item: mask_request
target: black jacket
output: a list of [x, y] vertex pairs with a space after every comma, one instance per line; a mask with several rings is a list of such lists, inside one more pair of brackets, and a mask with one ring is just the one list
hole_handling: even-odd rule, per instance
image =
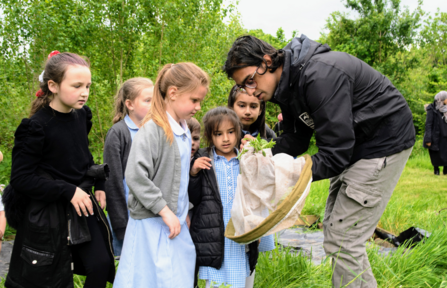
[[123, 241], [128, 220], [128, 214], [127, 203], [125, 195], [123, 179], [132, 142], [129, 128], [123, 119], [112, 126], [108, 132], [105, 141], [103, 156], [104, 162], [108, 164], [110, 168], [110, 178], [105, 184], [105, 190], [107, 197], [107, 209], [113, 231], [119, 240]]
[[314, 131], [316, 132], [316, 144], [319, 150], [312, 158], [313, 162], [312, 170], [314, 181], [328, 178], [338, 175], [349, 165], [361, 159], [370, 159], [391, 155], [412, 147], [415, 142], [415, 132], [410, 109], [404, 98], [386, 77], [359, 59], [346, 53], [330, 51], [329, 47], [313, 41], [303, 35], [299, 38], [295, 38], [283, 49], [285, 56], [282, 74], [277, 88], [271, 101], [280, 105], [284, 121], [283, 134], [276, 139], [277, 145], [272, 149], [274, 154], [283, 152], [295, 156], [302, 154], [308, 149], [309, 142]]
[[[225, 228], [223, 216], [223, 208], [213, 163], [211, 170], [201, 170], [196, 177], [190, 176], [190, 180], [188, 188], [189, 201], [195, 206], [194, 215], [191, 221], [190, 232], [193, 241], [196, 248], [197, 257], [196, 262], [196, 266], [207, 266], [220, 269], [224, 255], [224, 236]], [[258, 256], [258, 241], [249, 244], [249, 253], [250, 271], [254, 271]], [[207, 148], [202, 148], [197, 151], [191, 163], [191, 167], [197, 158], [206, 157], [213, 159], [212, 154], [210, 158]]]
[[[112, 260], [113, 258], [110, 230], [104, 214], [97, 204], [95, 197], [91, 193], [91, 186], [95, 185], [96, 190], [103, 189], [104, 180], [98, 181], [90, 180], [88, 185], [84, 185], [88, 169], [94, 164], [92, 156], [88, 148], [88, 134], [92, 125], [91, 121], [92, 115], [90, 109], [84, 105], [84, 108], [70, 113], [60, 113], [48, 107], [42, 109], [29, 119], [23, 119], [15, 134], [15, 143], [12, 154], [12, 164], [10, 185], [14, 188], [14, 193], [19, 193], [24, 199], [25, 216], [18, 227], [5, 286], [9, 288], [34, 288], [41, 287], [62, 288], [73, 287], [73, 273], [85, 275], [85, 268], [78, 264], [72, 272], [72, 257], [69, 245], [88, 241], [90, 236], [82, 232], [87, 228], [81, 217], [72, 214], [73, 210], [70, 202], [77, 186], [89, 193], [94, 204], [94, 215], [107, 227], [108, 235], [103, 235]], [[109, 271], [109, 282], [113, 282], [115, 269], [114, 263], [110, 260]], [[75, 220], [80, 220], [79, 225], [73, 226]], [[50, 176], [43, 176], [42, 171]]]
[[[429, 149], [433, 151], [439, 151], [442, 144], [440, 139], [447, 136], [447, 124], [443, 118], [444, 114], [435, 109], [435, 104], [433, 103], [428, 105], [426, 110], [427, 110], [424, 139], [423, 143], [424, 147]], [[440, 152], [446, 153], [447, 150], [445, 148]], [[431, 143], [430, 147], [427, 146], [426, 143]]]

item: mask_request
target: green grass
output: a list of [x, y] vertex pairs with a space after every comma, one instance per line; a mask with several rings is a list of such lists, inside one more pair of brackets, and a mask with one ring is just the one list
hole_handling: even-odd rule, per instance
[[[374, 245], [369, 246], [367, 251], [373, 271], [379, 287], [396, 288], [413, 287], [432, 287], [443, 288], [447, 287], [447, 229], [439, 218], [433, 225], [438, 227], [427, 241], [410, 250], [400, 246], [395, 253], [390, 256], [382, 256], [377, 253], [378, 247]], [[315, 265], [307, 258], [300, 255], [296, 256], [291, 253], [283, 253], [278, 248], [260, 256], [256, 270], [255, 287], [271, 288], [278, 287], [331, 287], [331, 278], [332, 272], [329, 260], [323, 261], [322, 265]]]

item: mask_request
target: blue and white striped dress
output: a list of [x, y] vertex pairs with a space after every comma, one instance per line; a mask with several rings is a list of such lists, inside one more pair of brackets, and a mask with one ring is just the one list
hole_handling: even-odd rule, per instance
[[[199, 268], [199, 278], [208, 280], [218, 286], [221, 284], [230, 285], [235, 288], [245, 287], [246, 282], [246, 278], [250, 276], [249, 263], [249, 259], [248, 255], [245, 251], [245, 246], [237, 243], [225, 237], [224, 257], [221, 268], [217, 269], [203, 266]], [[226, 227], [231, 217], [231, 211], [236, 191], [237, 177], [239, 173], [239, 160], [233, 158], [228, 161], [225, 157], [217, 155], [213, 148], [214, 166], [216, 173], [219, 190], [223, 207], [223, 216], [225, 227]], [[259, 248], [260, 252], [274, 249], [274, 244], [273, 235], [262, 238]]]

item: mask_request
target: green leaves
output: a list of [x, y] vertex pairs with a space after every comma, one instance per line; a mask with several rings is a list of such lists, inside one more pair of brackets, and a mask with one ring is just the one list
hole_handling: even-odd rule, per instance
[[[258, 134], [256, 139], [250, 141], [250, 146], [254, 148], [254, 153], [256, 153], [261, 152], [264, 157], [266, 157], [266, 153], [265, 153], [264, 149], [268, 149], [274, 147], [274, 145], [277, 143], [272, 140], [269, 141], [271, 142], [268, 142], [260, 137], [260, 134]], [[241, 158], [241, 156], [247, 152], [248, 152], [248, 150], [244, 148], [239, 154], [237, 158], [239, 161]], [[248, 140], [250, 139], [246, 139], [244, 140]]]

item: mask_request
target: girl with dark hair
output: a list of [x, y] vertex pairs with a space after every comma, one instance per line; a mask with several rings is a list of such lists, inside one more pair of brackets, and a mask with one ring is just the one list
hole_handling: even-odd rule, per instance
[[266, 106], [264, 101], [256, 99], [255, 97], [250, 96], [246, 93], [244, 89], [239, 89], [235, 84], [229, 94], [227, 107], [234, 110], [239, 118], [242, 125], [242, 137], [247, 134], [255, 137], [260, 133], [261, 138], [268, 139], [276, 137], [274, 131], [268, 127], [265, 123]]
[[129, 193], [124, 174], [133, 138], [139, 129], [144, 118], [148, 112], [152, 101], [154, 85], [150, 79], [139, 77], [137, 78], [132, 78], [124, 82], [115, 97], [115, 115], [113, 119], [114, 124], [108, 132], [105, 140], [103, 157], [105, 162], [108, 163], [110, 170], [110, 176], [105, 186], [105, 190], [107, 195], [107, 203], [108, 219], [112, 228], [114, 255], [120, 257], [129, 215], [127, 207], [127, 201]]
[[239, 118], [233, 110], [225, 107], [217, 107], [207, 112], [203, 118], [204, 130], [204, 135], [208, 148], [202, 148], [195, 154], [191, 168], [188, 190], [191, 202], [196, 209], [191, 223], [190, 232], [196, 248], [197, 258], [197, 264], [199, 268], [199, 278], [207, 280], [206, 287], [216, 287], [223, 284], [238, 288], [246, 288], [253, 287], [254, 276], [253, 272], [258, 258], [258, 241], [249, 244], [249, 252], [246, 251], [246, 245], [242, 245], [224, 237], [224, 231], [231, 217], [230, 213], [235, 195], [237, 178], [239, 171], [239, 161], [237, 157], [237, 148], [241, 134]]
[[[89, 176], [94, 162], [88, 147], [88, 135], [92, 126], [92, 113], [86, 105], [92, 80], [89, 65], [84, 59], [74, 53], [60, 53], [56, 51], [51, 53], [41, 76], [41, 89], [36, 94], [37, 98], [33, 101], [30, 119], [23, 119], [15, 134], [15, 143], [12, 154], [11, 186], [24, 202], [25, 213], [18, 227], [5, 287], [23, 288], [42, 287], [73, 287], [73, 273], [87, 276], [84, 287], [106, 287], [107, 281], [113, 282], [115, 271], [110, 230], [103, 210], [106, 204], [104, 189], [105, 177]], [[94, 185], [95, 193], [91, 193]]]
[[426, 111], [427, 111], [424, 141], [424, 147], [429, 149], [430, 158], [433, 166], [434, 166], [434, 174], [439, 175], [440, 173], [439, 166], [443, 166], [443, 174], [447, 175], [447, 91], [441, 91], [436, 95], [433, 103], [427, 106]]
[[[228, 108], [233, 109], [239, 118], [242, 128], [242, 133], [241, 140], [247, 134], [253, 137], [257, 137], [258, 133], [262, 139], [271, 139], [276, 137], [274, 131], [268, 127], [265, 123], [266, 103], [263, 101], [248, 95], [244, 89], [239, 89], [235, 84], [230, 92], [228, 99]], [[262, 238], [259, 247], [259, 252], [264, 252], [272, 250], [275, 248], [274, 235], [270, 235]]]
[[143, 121], [143, 125], [133, 140], [125, 173], [126, 181], [130, 192], [128, 200], [130, 213], [124, 240], [122, 253], [114, 287], [119, 288], [147, 287], [160, 288], [192, 287], [194, 282], [194, 272], [196, 252], [187, 226], [189, 205], [188, 190], [191, 153], [191, 135], [186, 123], [201, 108], [200, 103], [208, 93], [209, 81], [208, 75], [201, 69], [192, 63], [166, 64], [159, 73], [154, 88], [153, 99], [149, 112]]

